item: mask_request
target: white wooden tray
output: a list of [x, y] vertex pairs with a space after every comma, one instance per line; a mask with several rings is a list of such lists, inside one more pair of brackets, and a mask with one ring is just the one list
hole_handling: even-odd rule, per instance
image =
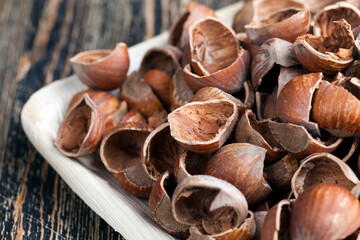
[[[23, 128], [28, 138], [34, 146], [78, 196], [93, 210], [117, 231], [121, 233], [126, 239], [174, 239], [159, 227], [152, 218], [148, 209], [148, 205], [147, 201], [139, 199], [126, 192], [103, 166], [100, 160], [93, 156], [72, 159], [64, 156], [55, 148], [54, 143], [61, 123], [64, 117], [67, 106], [73, 95], [79, 91], [86, 89], [87, 87], [79, 81], [75, 75], [71, 77], [54, 82], [40, 89], [32, 95], [22, 109], [21, 118]], [[129, 48], [130, 60], [130, 64], [129, 73], [138, 68], [145, 52], [152, 47], [159, 46], [166, 44], [168, 39], [168, 33], [165, 33]], [[240, 2], [217, 11], [217, 14], [226, 24], [231, 25], [233, 17], [238, 10], [242, 7], [242, 3]]]

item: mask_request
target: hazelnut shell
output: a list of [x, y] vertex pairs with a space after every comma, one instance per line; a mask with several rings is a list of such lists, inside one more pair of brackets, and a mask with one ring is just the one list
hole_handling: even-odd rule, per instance
[[70, 61], [76, 74], [82, 82], [91, 88], [105, 90], [110, 90], [115, 89], [121, 86], [125, 79], [129, 66], [129, 58], [127, 46], [125, 43], [118, 43], [114, 50], [97, 50], [87, 51], [79, 53], [70, 59]]

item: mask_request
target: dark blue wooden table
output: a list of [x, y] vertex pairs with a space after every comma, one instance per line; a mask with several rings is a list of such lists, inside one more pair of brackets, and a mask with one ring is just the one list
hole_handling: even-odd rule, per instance
[[[0, 0], [0, 221], [0, 239], [122, 239], [122, 236], [113, 229], [87, 206], [67, 185], [40, 155], [27, 139], [21, 126], [20, 113], [24, 104], [32, 94], [46, 84], [72, 74], [68, 59], [78, 52], [90, 49], [112, 49], [117, 42], [125, 42], [130, 46], [167, 30], [184, 9], [188, 1], [174, 0], [69, 0]], [[217, 1], [213, 0], [201, 0], [200, 2], [215, 10], [238, 1], [234, 0]]]

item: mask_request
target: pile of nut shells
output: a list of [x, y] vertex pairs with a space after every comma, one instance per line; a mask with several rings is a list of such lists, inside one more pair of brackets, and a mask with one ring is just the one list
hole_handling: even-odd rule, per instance
[[[125, 190], [138, 197], [149, 199], [150, 212], [157, 223], [170, 234], [179, 238], [204, 239], [360, 239], [360, 182], [359, 178], [360, 94], [360, 22], [359, 1], [311, 0], [248, 0], [235, 17], [232, 29], [218, 19], [214, 11], [198, 3], [190, 2], [185, 13], [175, 22], [170, 32], [169, 45], [151, 49], [146, 53], [138, 70], [128, 74], [129, 58], [126, 44], [120, 42], [114, 50], [98, 50], [79, 53], [71, 59], [76, 75], [90, 88], [75, 95], [69, 105], [68, 111], [60, 128], [55, 144], [64, 155], [71, 157], [98, 154], [107, 170], [112, 173]], [[120, 88], [120, 93], [117, 97], [107, 91]]]

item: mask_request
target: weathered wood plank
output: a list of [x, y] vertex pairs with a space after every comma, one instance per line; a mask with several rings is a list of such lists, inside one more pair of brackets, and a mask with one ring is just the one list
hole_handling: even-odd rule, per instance
[[[20, 118], [21, 108], [31, 94], [43, 86], [57, 79], [65, 77], [72, 73], [68, 59], [76, 53], [88, 49], [113, 48], [117, 42], [125, 42], [130, 46], [142, 41], [168, 29], [174, 21], [185, 8], [187, 0], [153, 0], [147, 1], [129, 0], [4, 0], [0, 2], [0, 140], [0, 215], [2, 220], [0, 224], [0, 236], [4, 239], [122, 239], [121, 235], [117, 233], [87, 206], [66, 184], [37, 152], [27, 140], [21, 127]], [[236, 0], [214, 1], [201, 0], [200, 2], [216, 9], [234, 2]]]

